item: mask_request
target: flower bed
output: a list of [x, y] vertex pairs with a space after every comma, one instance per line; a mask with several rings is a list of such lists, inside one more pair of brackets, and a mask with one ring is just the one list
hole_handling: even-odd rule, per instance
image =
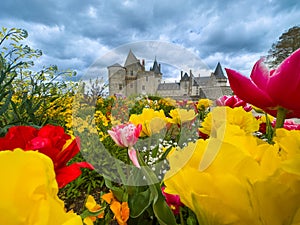
[[[164, 99], [157, 96], [140, 96], [134, 99], [112, 96], [105, 98], [98, 96], [89, 96], [77, 90], [59, 92], [59, 86], [52, 86], [52, 92], [48, 93], [44, 88], [39, 95], [29, 91], [20, 98], [17, 92], [9, 92], [7, 87], [16, 87], [22, 80], [15, 83], [11, 80], [1, 79], [1, 90], [7, 90], [1, 97], [1, 109], [4, 118], [1, 122], [0, 155], [0, 174], [2, 179], [0, 195], [0, 224], [75, 224], [120, 224], [160, 224], [164, 225], [183, 224], [259, 224], [263, 225], [300, 224], [300, 137], [299, 124], [287, 119], [299, 118], [300, 107], [298, 99], [300, 84], [300, 49], [289, 57], [275, 70], [269, 71], [260, 59], [255, 65], [249, 79], [232, 69], [226, 69], [231, 86], [236, 95], [221, 96], [215, 103], [208, 99], [201, 99], [197, 102], [187, 101], [177, 102], [171, 99]], [[38, 89], [38, 82], [33, 82], [30, 90]]]

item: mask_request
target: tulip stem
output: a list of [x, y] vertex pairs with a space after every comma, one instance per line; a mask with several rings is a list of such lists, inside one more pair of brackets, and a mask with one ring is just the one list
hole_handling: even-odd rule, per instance
[[282, 128], [283, 127], [286, 116], [287, 110], [285, 108], [279, 107], [277, 111], [276, 123], [275, 128], [275, 129], [280, 128]]

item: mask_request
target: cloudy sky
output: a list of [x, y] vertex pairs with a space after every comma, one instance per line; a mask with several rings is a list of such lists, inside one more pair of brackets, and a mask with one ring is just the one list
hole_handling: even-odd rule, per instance
[[117, 62], [123, 64], [127, 53], [131, 48], [138, 58], [144, 58], [149, 66], [153, 61], [154, 57], [168, 69], [163, 70], [167, 78], [178, 76], [171, 72], [170, 68], [186, 70], [189, 66], [194, 71], [204, 65], [213, 71], [219, 61], [223, 67], [235, 69], [247, 75], [251, 70], [254, 63], [262, 56], [266, 55], [272, 44], [278, 40], [279, 36], [293, 26], [300, 25], [300, 4], [298, 0], [160, 0], [141, 1], [133, 0], [85, 0], [2, 0], [0, 10], [0, 23], [2, 27], [10, 28], [14, 27], [27, 29], [29, 36], [25, 42], [34, 48], [42, 50], [44, 54], [38, 62], [39, 65], [45, 65], [56, 64], [61, 70], [68, 69], [76, 70], [81, 78], [91, 70], [96, 74], [97, 70], [92, 70], [97, 65], [103, 68]]

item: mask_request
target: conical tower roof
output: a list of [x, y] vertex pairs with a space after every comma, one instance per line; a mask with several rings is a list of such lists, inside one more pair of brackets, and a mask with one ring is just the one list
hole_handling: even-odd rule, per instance
[[135, 64], [136, 63], [140, 61], [136, 58], [136, 57], [131, 50], [131, 48], [126, 59], [124, 66], [125, 67], [129, 65]]
[[222, 67], [220, 63], [219, 61], [214, 72], [214, 76], [218, 79], [227, 79], [224, 74], [223, 71]]
[[156, 56], [153, 64], [153, 67], [150, 68], [150, 71], [155, 71], [153, 72], [157, 74], [161, 73], [160, 68], [160, 67], [157, 62], [156, 58]]

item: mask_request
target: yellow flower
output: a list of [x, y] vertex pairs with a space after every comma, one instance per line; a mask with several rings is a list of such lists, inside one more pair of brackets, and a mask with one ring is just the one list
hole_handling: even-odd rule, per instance
[[109, 123], [109, 121], [103, 114], [100, 110], [96, 110], [94, 118], [95, 118], [95, 123], [98, 124], [102, 123], [103, 125], [103, 126], [107, 127]]
[[251, 112], [246, 112], [242, 107], [238, 107], [232, 108], [231, 108], [227, 106], [223, 107], [217, 107], [212, 110], [207, 116], [201, 125], [203, 127], [199, 129], [201, 132], [206, 134], [210, 136], [214, 136], [215, 137], [217, 132], [220, 127], [225, 126], [225, 128], [231, 125], [238, 127], [247, 134], [251, 134], [259, 129], [259, 121], [256, 120], [253, 116]]
[[[225, 132], [225, 139], [221, 140], [217, 138], [210, 138], [205, 141], [201, 139], [194, 143], [189, 143], [188, 146], [179, 151], [175, 151], [169, 158], [171, 170], [167, 172], [165, 180], [166, 188], [167, 193], [180, 195], [181, 201], [196, 213], [199, 224], [213, 224], [254, 225], [274, 224], [278, 225], [283, 224], [299, 224], [300, 218], [300, 207], [299, 203], [300, 199], [300, 157], [293, 158], [292, 161], [285, 160], [280, 156], [279, 145], [270, 145], [267, 143], [262, 144], [254, 137], [243, 132], [236, 132], [237, 126], [230, 126]], [[287, 143], [286, 147], [299, 148], [300, 136], [298, 132], [297, 142], [290, 146], [288, 140], [284, 141], [281, 139], [290, 135], [279, 134], [279, 139]], [[210, 163], [203, 168], [204, 159], [211, 159]]]
[[203, 110], [204, 110], [210, 107], [211, 105], [212, 107], [212, 101], [208, 99], [199, 99], [199, 101], [197, 103], [197, 108]]
[[173, 110], [171, 110], [169, 114], [172, 118], [168, 118], [168, 122], [176, 124], [180, 124], [193, 120], [196, 116], [195, 111], [193, 110], [189, 110], [177, 108]]
[[170, 98], [163, 98], [161, 99], [160, 99], [158, 103], [161, 104], [168, 106], [176, 106], [176, 101], [174, 99]]
[[57, 196], [58, 190], [58, 186], [56, 182], [53, 164], [51, 159], [45, 155], [35, 151], [24, 151], [20, 149], [16, 149], [13, 151], [0, 151], [0, 176], [2, 181], [0, 188], [0, 224], [11, 225], [31, 225], [35, 224], [54, 225], [77, 225], [82, 224], [81, 217], [71, 212], [66, 214], [64, 207], [64, 203]]
[[11, 100], [12, 101], [15, 103], [20, 103], [22, 101], [20, 97], [21, 92], [18, 96], [18, 94], [13, 94]]
[[155, 133], [159, 133], [166, 125], [166, 118], [163, 110], [157, 111], [148, 108], [144, 108], [141, 115], [140, 113], [139, 115], [133, 114], [131, 115], [129, 121], [136, 125], [141, 124], [142, 124], [142, 131], [140, 135], [141, 137], [146, 136], [150, 136]]
[[283, 158], [284, 159], [290, 159], [300, 155], [300, 130], [287, 130], [283, 128], [279, 128], [281, 129], [276, 129], [276, 136], [274, 137], [274, 141], [279, 145], [281, 150], [280, 153], [280, 154]]
[[84, 218], [83, 222], [87, 225], [93, 225], [93, 222], [95, 222], [97, 218], [104, 218], [104, 212], [100, 212], [101, 208], [102, 207], [98, 204], [96, 202], [93, 196], [89, 195], [85, 204], [85, 205], [89, 212], [95, 213], [99, 212], [100, 213], [96, 216], [89, 216], [85, 218]]

